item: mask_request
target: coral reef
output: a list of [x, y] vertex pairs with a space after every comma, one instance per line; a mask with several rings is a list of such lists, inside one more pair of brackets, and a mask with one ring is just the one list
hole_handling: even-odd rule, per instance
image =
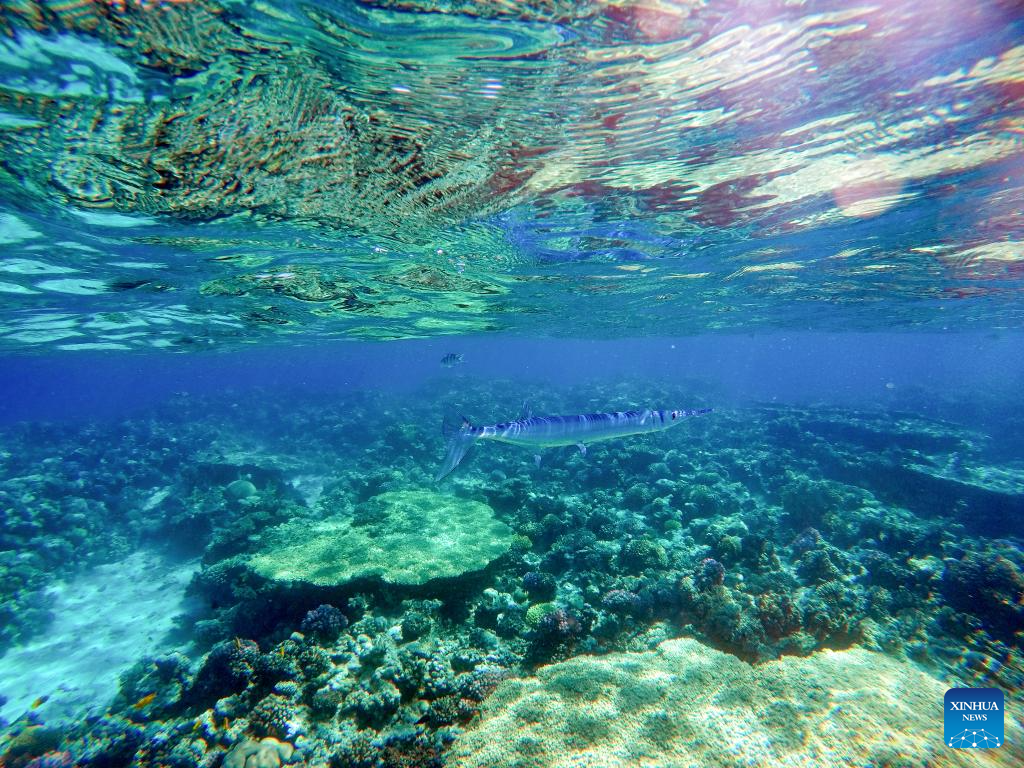
[[[457, 741], [449, 754], [449, 765], [460, 768], [529, 765], [547, 768], [587, 765], [614, 767], [651, 763], [678, 765], [814, 765], [829, 761], [837, 744], [842, 744], [843, 761], [860, 765], [899, 764], [965, 766], [977, 764], [964, 751], [950, 750], [937, 739], [921, 739], [918, 734], [934, 731], [934, 711], [948, 686], [910, 664], [860, 649], [816, 654], [810, 658], [789, 658], [753, 667], [692, 640], [671, 640], [646, 653], [583, 657], [541, 668], [534, 677], [504, 682], [485, 704], [482, 718]], [[1007, 735], [1006, 746], [985, 764], [1011, 766], [1024, 759], [1024, 750]], [[1007, 716], [1008, 734], [1021, 728]]]
[[298, 582], [322, 586], [341, 586], [355, 582], [377, 580], [392, 586], [426, 586], [432, 582], [450, 587], [452, 580], [482, 570], [509, 550], [513, 530], [495, 518], [490, 507], [480, 502], [456, 498], [431, 491], [405, 490], [380, 494], [357, 507], [352, 515], [285, 525], [265, 533], [259, 549], [249, 559], [250, 566], [262, 576], [280, 582]]
[[999, 640], [1011, 642], [1018, 641], [1024, 632], [1024, 557], [1018, 549], [1005, 546], [963, 553], [959, 559], [950, 558], [946, 562], [940, 584], [941, 593], [950, 606], [959, 613], [973, 616], [991, 636]]
[[60, 732], [42, 725], [30, 723], [12, 733], [4, 742], [0, 742], [0, 764], [14, 768], [46, 768], [66, 764], [64, 754], [57, 751], [62, 741]]
[[294, 751], [294, 747], [288, 743], [283, 743], [273, 738], [268, 737], [257, 741], [246, 739], [238, 742], [224, 757], [223, 768], [276, 768], [289, 761]]
[[328, 642], [333, 642], [348, 625], [347, 617], [340, 610], [333, 606], [325, 604], [308, 612], [300, 625], [301, 631], [317, 639]]
[[[26, 587], [38, 595], [59, 575], [155, 542], [203, 562], [190, 587], [195, 613], [181, 620], [201, 655], [194, 662], [174, 652], [143, 659], [122, 674], [120, 693], [104, 713], [23, 754], [30, 760], [107, 764], [216, 765], [221, 762], [363, 766], [467, 764], [488, 759], [472, 723], [484, 707], [480, 733], [521, 716], [528, 731], [561, 722], [549, 746], [522, 743], [538, 764], [558, 764], [555, 748], [592, 749], [610, 764], [635, 758], [658, 739], [677, 746], [686, 742], [690, 720], [667, 711], [707, 675], [710, 695], [728, 716], [774, 732], [785, 703], [770, 712], [730, 697], [714, 680], [748, 692], [780, 686], [786, 696], [828, 697], [829, 688], [880, 674], [908, 675], [923, 686], [991, 683], [1015, 692], [1024, 682], [1020, 610], [1023, 562], [1011, 529], [998, 541], [970, 527], [970, 516], [951, 508], [947, 516], [921, 513], [918, 500], [888, 496], [887, 483], [852, 474], [853, 439], [880, 440], [863, 425], [868, 417], [786, 409], [717, 414], [715, 422], [695, 424], [686, 452], [660, 438], [594, 446], [587, 457], [553, 450], [539, 469], [514, 451], [479, 451], [451, 481], [451, 491], [425, 491], [440, 449], [432, 428], [450, 391], [441, 389], [399, 405], [371, 395], [324, 399], [254, 400], [244, 413], [196, 397], [154, 417], [105, 428], [18, 427], [6, 435], [17, 450], [0, 460], [0, 491], [10, 510], [0, 582], [16, 596], [5, 608], [18, 632], [46, 630], [45, 602], [22, 596]], [[928, 423], [917, 434], [906, 419], [897, 425], [902, 442], [917, 451], [964, 450], [964, 431]], [[523, 397], [522, 386], [460, 383], [458, 393], [470, 411]], [[779, 756], [813, 748], [816, 704], [795, 716], [807, 739], [778, 742]], [[888, 760], [881, 746], [854, 737], [846, 720], [842, 736], [866, 762]], [[572, 686], [608, 717], [573, 710]], [[679, 676], [679, 698], [646, 682]], [[561, 396], [584, 411], [593, 392], [566, 391]], [[11, 725], [3, 750], [33, 723], [23, 718]], [[913, 699], [897, 724], [913, 726], [919, 710]], [[833, 436], [834, 446], [803, 438], [815, 429]], [[830, 679], [812, 690], [797, 687], [798, 677]], [[693, 394], [666, 388], [665, 400], [694, 401]], [[69, 547], [81, 556], [61, 567], [57, 554]], [[56, 449], [71, 457], [65, 465], [47, 460]], [[73, 538], [106, 545], [74, 550]], [[880, 704], [865, 693], [851, 708]], [[346, 435], [344, 461], [338, 461], [338, 434]], [[589, 672], [608, 680], [590, 691]], [[169, 535], [187, 523], [188, 538]]]

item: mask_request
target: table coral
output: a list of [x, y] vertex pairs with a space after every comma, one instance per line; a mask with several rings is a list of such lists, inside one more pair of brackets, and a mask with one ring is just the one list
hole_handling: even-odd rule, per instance
[[261, 548], [250, 560], [251, 567], [260, 575], [277, 582], [300, 582], [320, 586], [337, 586], [368, 579], [394, 585], [424, 585], [437, 580], [457, 578], [481, 570], [508, 550], [514, 532], [495, 517], [492, 509], [485, 504], [430, 491], [395, 491], [379, 495], [359, 507], [355, 516], [337, 516], [315, 523], [304, 521], [284, 525], [266, 534]]

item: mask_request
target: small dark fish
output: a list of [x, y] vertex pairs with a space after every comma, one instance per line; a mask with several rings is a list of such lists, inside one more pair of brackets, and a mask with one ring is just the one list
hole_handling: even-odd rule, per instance
[[440, 362], [444, 367], [451, 368], [464, 362], [464, 355], [457, 353], [449, 353], [442, 358]]

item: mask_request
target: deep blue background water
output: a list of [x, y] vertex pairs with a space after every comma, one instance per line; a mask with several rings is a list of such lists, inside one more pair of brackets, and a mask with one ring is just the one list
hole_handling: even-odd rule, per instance
[[[151, 354], [64, 354], [57, 356], [7, 356], [0, 359], [0, 424], [25, 420], [78, 421], [121, 417], [185, 392], [197, 396], [261, 389], [280, 392], [341, 393], [363, 389], [384, 390], [404, 397], [437, 377], [525, 380], [557, 387], [623, 379], [637, 382], [637, 406], [647, 402], [642, 382], [691, 380], [712, 388], [732, 405], [755, 401], [876, 406], [905, 405], [908, 391], [920, 393], [922, 408], [929, 398], [975, 399], [1012, 405], [1024, 390], [1024, 333], [944, 334], [849, 334], [781, 333], [770, 335], [732, 335], [604, 341], [540, 340], [494, 336], [377, 343], [338, 342], [306, 347], [255, 347], [235, 351], [185, 355]], [[439, 361], [449, 352], [463, 353], [466, 362], [448, 370]]]

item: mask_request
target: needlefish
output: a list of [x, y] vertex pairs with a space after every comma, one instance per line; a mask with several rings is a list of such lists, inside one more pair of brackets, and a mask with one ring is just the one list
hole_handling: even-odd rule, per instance
[[[443, 463], [434, 480], [440, 481], [454, 470], [477, 440], [492, 440], [535, 449], [574, 445], [585, 455], [588, 443], [666, 430], [680, 423], [686, 418], [709, 413], [713, 408], [663, 410], [649, 409], [561, 416], [533, 417], [524, 407], [524, 416], [516, 420], [485, 426], [473, 426], [465, 416], [457, 426], [445, 421], [443, 429], [447, 441], [447, 452]], [[540, 456], [536, 453], [535, 460], [539, 467]]]

